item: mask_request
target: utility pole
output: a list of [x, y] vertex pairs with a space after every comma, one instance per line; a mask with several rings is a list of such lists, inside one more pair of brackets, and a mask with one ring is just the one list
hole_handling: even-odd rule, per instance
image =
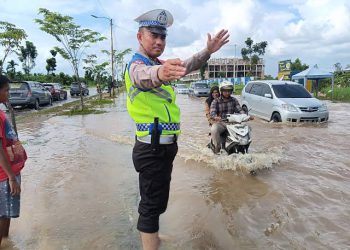
[[114, 58], [113, 41], [113, 19], [108, 17], [101, 17], [93, 15], [91, 15], [92, 17], [97, 18], [101, 18], [106, 19], [110, 21], [110, 27], [111, 45], [111, 77], [112, 81], [110, 87], [111, 85], [110, 93], [110, 97], [112, 97], [112, 93], [114, 97], [115, 95], [114, 86], [115, 82], [114, 71]]
[[236, 54], [236, 50], [237, 44], [234, 44], [235, 48], [234, 61], [234, 80], [236, 80], [237, 74], [236, 65], [237, 65], [236, 61], [237, 62]]
[[113, 19], [110, 19], [110, 23], [111, 37], [111, 66], [112, 70], [111, 74], [112, 78], [112, 86], [110, 96], [114, 95], [113, 96], [114, 98], [115, 94], [115, 88], [114, 90], [115, 85], [114, 68], [114, 58], [113, 41]]

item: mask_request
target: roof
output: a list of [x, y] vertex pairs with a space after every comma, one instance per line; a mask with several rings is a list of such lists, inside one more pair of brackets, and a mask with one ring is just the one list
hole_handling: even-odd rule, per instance
[[318, 79], [329, 78], [333, 77], [333, 73], [322, 70], [317, 67], [317, 65], [313, 66], [315, 67], [309, 68], [299, 73], [292, 76], [292, 79], [305, 79], [303, 78], [312, 79]]
[[251, 81], [248, 83], [265, 83], [272, 86], [272, 85], [276, 85], [291, 84], [298, 84], [299, 86], [299, 83], [294, 82], [290, 81], [278, 80], [259, 80], [255, 81]]

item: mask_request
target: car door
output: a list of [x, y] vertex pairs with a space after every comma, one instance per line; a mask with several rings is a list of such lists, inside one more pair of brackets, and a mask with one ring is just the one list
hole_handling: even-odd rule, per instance
[[264, 116], [265, 119], [270, 120], [272, 114], [273, 106], [273, 98], [271, 89], [269, 85], [265, 83], [262, 83], [261, 86], [261, 101], [259, 107], [260, 112], [262, 116]]
[[50, 95], [49, 96], [49, 91], [47, 90], [46, 89], [42, 84], [38, 83], [36, 83], [38, 91], [39, 91], [41, 99], [40, 98], [40, 103], [49, 103]]
[[37, 83], [33, 82], [30, 82], [29, 84], [30, 86], [33, 98], [34, 99], [36, 100], [37, 98], [39, 101], [39, 103], [42, 103], [43, 97], [39, 88], [38, 87]]
[[243, 89], [241, 96], [242, 106], [245, 105], [250, 113], [251, 109], [250, 111], [251, 108], [251, 103], [250, 105], [251, 99], [252, 99], [251, 94], [250, 92], [252, 87], [254, 83], [250, 82], [244, 87], [244, 91]]
[[190, 86], [188, 94], [191, 95], [193, 95], [193, 83], [191, 83]]
[[262, 113], [260, 105], [262, 97], [261, 95], [262, 93], [262, 84], [260, 83], [254, 83], [251, 89], [250, 93], [250, 95], [251, 93], [249, 102], [251, 111], [250, 111], [251, 113], [261, 117], [262, 115]]

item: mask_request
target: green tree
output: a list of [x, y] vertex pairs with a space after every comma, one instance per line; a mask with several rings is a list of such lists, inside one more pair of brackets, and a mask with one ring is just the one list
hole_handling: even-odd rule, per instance
[[29, 74], [31, 70], [35, 67], [35, 60], [38, 54], [37, 51], [36, 47], [32, 42], [28, 41], [26, 41], [25, 44], [25, 46], [20, 46], [19, 60], [22, 62], [22, 67], [25, 74]]
[[[118, 80], [119, 73], [120, 75], [122, 80], [124, 78], [123, 73], [124, 57], [128, 54], [130, 54], [132, 50], [131, 48], [127, 48], [127, 49], [121, 51], [113, 50], [114, 57], [113, 58], [115, 59], [113, 59], [115, 63], [114, 62], [114, 67], [113, 72], [115, 72], [117, 77], [117, 82]], [[101, 52], [105, 54], [109, 57], [111, 56], [111, 52], [107, 50], [102, 50]]]
[[56, 65], [56, 60], [55, 56], [57, 55], [57, 51], [53, 49], [51, 50], [50, 51], [50, 52], [52, 56], [52, 57], [47, 59], [46, 61], [47, 65], [46, 66], [47, 73], [49, 76], [50, 72], [52, 73], [56, 70], [57, 64]]
[[14, 60], [10, 60], [12, 61], [9, 61], [6, 69], [7, 73], [8, 76], [12, 79], [14, 79], [16, 75], [16, 66], [18, 65]]
[[[92, 55], [88, 55], [86, 59], [82, 59], [85, 64], [84, 68], [85, 70], [85, 75], [86, 75], [91, 79], [96, 82], [97, 86], [99, 86], [99, 90], [101, 90], [103, 86], [102, 86], [104, 82], [108, 81], [108, 74], [106, 68], [109, 64], [109, 62], [105, 62], [101, 64], [97, 64], [97, 56], [93, 54]], [[99, 91], [100, 97], [101, 100], [102, 98], [102, 91]]]
[[208, 63], [207, 62], [201, 66], [199, 70], [200, 70], [201, 81], [202, 80], [206, 79], [205, 78], [205, 72], [208, 66]]
[[252, 73], [253, 66], [257, 65], [258, 64], [260, 59], [261, 59], [260, 56], [263, 56], [265, 53], [266, 48], [268, 44], [267, 41], [264, 41], [257, 43], [254, 44], [254, 42], [249, 36], [245, 42], [246, 46], [246, 48], [241, 48], [241, 53], [242, 57], [244, 60], [249, 62], [249, 74], [250, 76], [254, 75]]
[[337, 62], [339, 63], [334, 64], [334, 72], [339, 75], [340, 74], [341, 74], [343, 70], [342, 67], [341, 63]]
[[24, 30], [22, 29], [17, 28], [14, 24], [8, 23], [9, 22], [0, 21], [0, 46], [3, 47], [4, 51], [2, 56], [0, 59], [0, 72], [1, 74], [3, 70], [3, 66], [5, 63], [7, 56], [16, 51], [19, 47], [22, 41], [22, 40], [26, 39], [27, 36]]
[[35, 19], [35, 22], [40, 25], [40, 29], [56, 38], [56, 39], [63, 47], [55, 47], [55, 50], [65, 59], [69, 61], [80, 87], [81, 107], [82, 111], [84, 108], [84, 104], [79, 74], [79, 70], [84, 50], [99, 41], [106, 39], [106, 38], [101, 36], [100, 33], [93, 31], [89, 29], [84, 29], [79, 25], [75, 24], [72, 17], [68, 16], [62, 15], [56, 12], [52, 12], [44, 8], [39, 8], [39, 14], [43, 15], [43, 19]]
[[296, 72], [300, 72], [309, 68], [309, 65], [305, 64], [302, 64], [301, 60], [298, 58], [296, 58], [294, 62], [291, 62], [291, 71], [294, 72], [292, 71]]

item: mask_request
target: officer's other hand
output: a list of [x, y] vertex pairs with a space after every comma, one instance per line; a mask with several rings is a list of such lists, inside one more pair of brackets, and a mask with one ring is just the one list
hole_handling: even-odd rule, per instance
[[217, 51], [225, 44], [229, 42], [228, 38], [229, 38], [228, 30], [225, 30], [223, 29], [219, 32], [212, 38], [210, 34], [208, 32], [207, 48], [211, 54]]
[[159, 80], [164, 81], [168, 81], [175, 80], [179, 79], [184, 76], [186, 72], [186, 68], [184, 66], [184, 62], [177, 58], [178, 59], [169, 59], [165, 61], [163, 65], [159, 68], [158, 72], [158, 76]]

